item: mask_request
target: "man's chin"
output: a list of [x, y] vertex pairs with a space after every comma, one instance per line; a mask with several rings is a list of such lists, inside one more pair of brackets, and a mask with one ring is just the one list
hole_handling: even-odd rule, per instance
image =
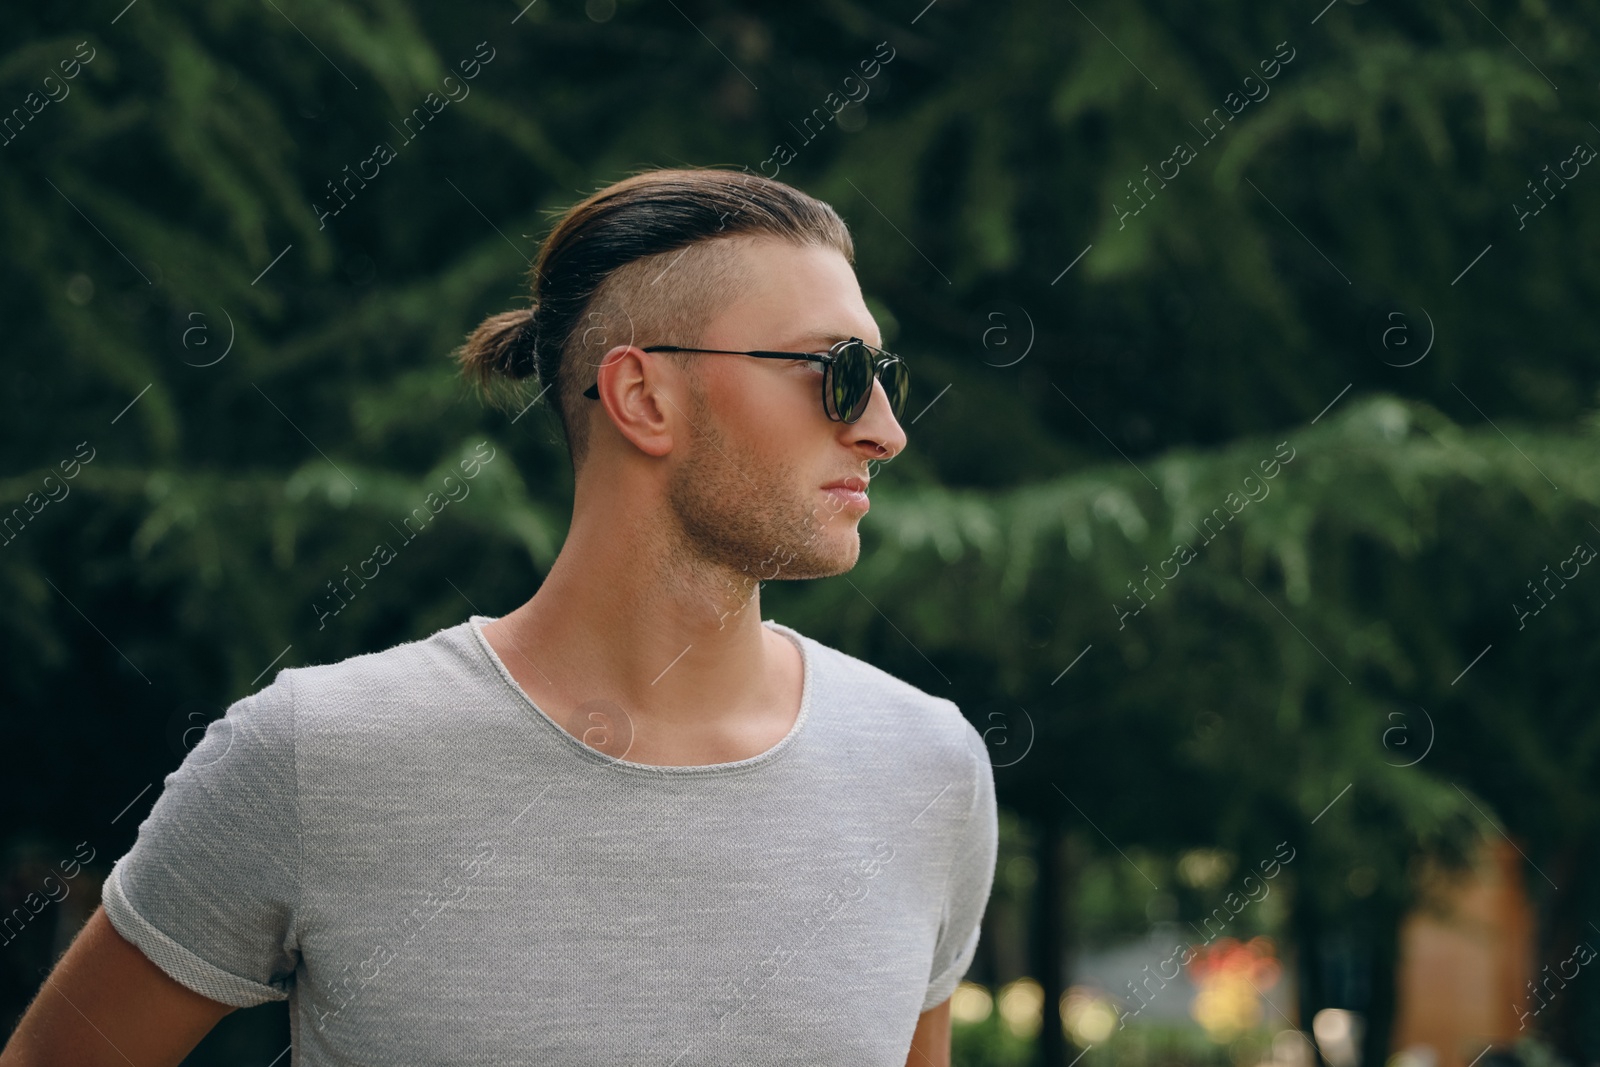
[[[797, 580], [832, 577], [853, 569], [860, 557], [860, 540], [853, 532], [848, 539], [840, 537], [837, 544], [827, 546], [825, 551], [811, 551], [780, 566], [771, 580]], [[768, 562], [761, 569], [763, 573], [775, 565]]]

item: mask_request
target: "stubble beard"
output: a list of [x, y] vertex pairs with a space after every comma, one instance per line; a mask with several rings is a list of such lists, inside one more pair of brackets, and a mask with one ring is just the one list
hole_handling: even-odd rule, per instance
[[699, 572], [709, 570], [753, 593], [757, 581], [827, 577], [853, 568], [860, 553], [859, 537], [846, 519], [836, 519], [828, 506], [795, 492], [802, 479], [780, 460], [764, 461], [749, 452], [742, 454], [724, 436], [699, 388], [691, 391], [692, 427], [691, 451], [668, 485], [667, 499], [680, 533], [673, 560]]

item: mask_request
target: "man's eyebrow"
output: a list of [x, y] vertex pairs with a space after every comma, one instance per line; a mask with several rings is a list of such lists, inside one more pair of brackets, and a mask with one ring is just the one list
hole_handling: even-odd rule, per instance
[[800, 336], [778, 350], [785, 351], [825, 351], [836, 343], [847, 340], [856, 335], [824, 330], [816, 330]]

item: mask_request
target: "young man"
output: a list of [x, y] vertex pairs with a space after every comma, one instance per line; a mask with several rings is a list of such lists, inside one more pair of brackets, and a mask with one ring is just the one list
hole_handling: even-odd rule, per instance
[[758, 579], [836, 575], [855, 565], [870, 473], [904, 447], [905, 366], [885, 352], [854, 275], [849, 234], [831, 208], [785, 185], [744, 173], [649, 171], [601, 191], [570, 210], [548, 237], [534, 271], [536, 308], [486, 319], [458, 355], [479, 380], [544, 382], [569, 443], [576, 483], [571, 531], [547, 578], [529, 601], [499, 619], [477, 615], [423, 639], [333, 664], [285, 669], [264, 689], [233, 704], [179, 768], [105, 884], [103, 903], [29, 1009], [0, 1064], [175, 1064], [231, 1008], [289, 998], [296, 1065], [377, 1063], [938, 1066], [949, 1062], [949, 996], [972, 959], [993, 878], [997, 833], [992, 770], [980, 737], [955, 706], [760, 615]]

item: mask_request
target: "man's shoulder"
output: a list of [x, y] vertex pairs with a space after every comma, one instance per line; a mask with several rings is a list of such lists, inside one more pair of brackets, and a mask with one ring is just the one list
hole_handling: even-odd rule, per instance
[[269, 688], [280, 687], [286, 698], [291, 696], [295, 711], [303, 724], [328, 715], [357, 714], [384, 716], [385, 712], [403, 712], [434, 703], [436, 695], [458, 697], [475, 684], [481, 685], [485, 677], [482, 664], [472, 660], [467, 621], [440, 628], [430, 635], [327, 663], [306, 665], [281, 669]]
[[953, 701], [930, 693], [912, 684], [883, 668], [842, 650], [813, 639], [809, 639], [819, 654], [827, 659], [830, 667], [837, 673], [848, 677], [853, 684], [864, 687], [863, 691], [878, 699], [890, 700], [928, 710], [932, 714], [961, 714]]
[[963, 751], [983, 746], [976, 731], [953, 700], [930, 693], [870, 662], [806, 636], [819, 663], [823, 698], [849, 704], [852, 716], [881, 717], [886, 724], [901, 729], [909, 725], [916, 727], [915, 734], [949, 749], [959, 744]]

